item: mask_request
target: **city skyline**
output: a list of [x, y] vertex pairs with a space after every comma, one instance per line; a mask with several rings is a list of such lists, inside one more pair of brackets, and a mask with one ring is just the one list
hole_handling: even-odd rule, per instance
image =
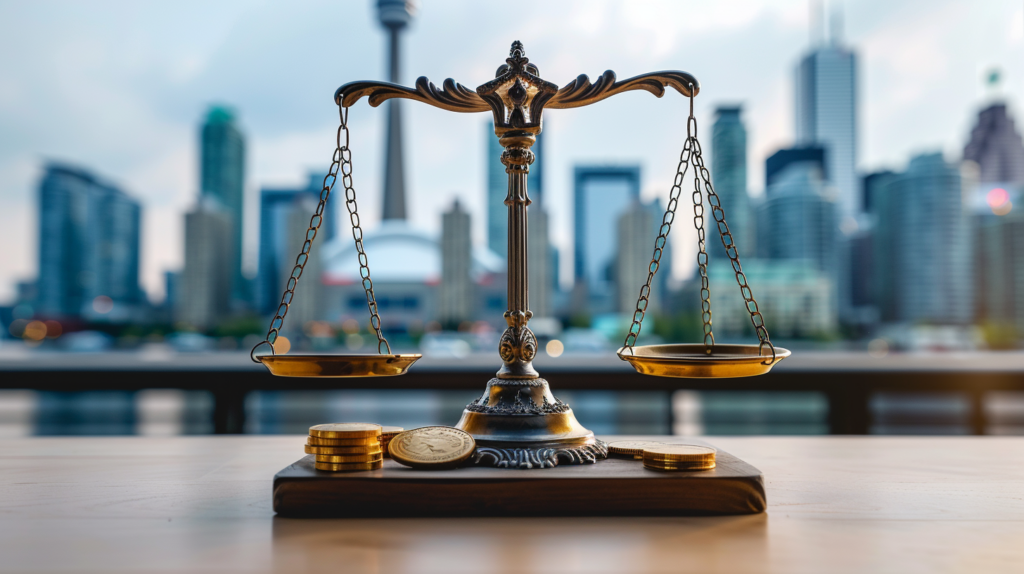
[[[324, 96], [346, 80], [382, 77], [384, 50], [363, 50], [341, 70], [324, 72], [317, 46], [301, 43], [270, 62], [269, 68], [293, 83], [287, 90], [272, 87], [252, 67], [270, 46], [247, 46], [234, 30], [240, 25], [257, 31], [276, 25], [295, 35], [299, 21], [308, 28], [310, 10], [338, 11], [332, 6], [247, 9], [226, 5], [216, 8], [223, 21], [188, 29], [195, 45], [189, 52], [166, 36], [195, 18], [187, 9], [168, 19], [165, 30], [149, 39], [139, 37], [165, 17], [160, 6], [131, 15], [133, 32], [77, 53], [79, 67], [61, 68], [54, 49], [73, 46], [80, 36], [68, 34], [34, 59], [3, 64], [13, 82], [0, 108], [0, 126], [16, 137], [0, 151], [0, 224], [21, 238], [35, 236], [32, 201], [44, 156], [61, 159], [111, 176], [144, 203], [144, 284], [150, 295], [162, 291], [163, 271], [182, 267], [182, 217], [197, 193], [197, 118], [211, 101], [226, 101], [236, 108], [251, 139], [254, 166], [247, 173], [247, 202], [254, 205], [258, 187], [278, 184], [293, 185], [329, 157], [336, 112]], [[792, 144], [790, 97], [791, 67], [810, 49], [806, 1], [768, 7], [754, 5], [736, 17], [736, 5], [687, 10], [687, 18], [654, 17], [679, 7], [652, 5], [628, 9], [622, 4], [570, 5], [549, 8], [551, 26], [564, 27], [562, 36], [512, 23], [492, 40], [471, 37], [481, 48], [468, 54], [443, 39], [427, 51], [427, 40], [484, 15], [490, 8], [472, 5], [452, 19], [453, 10], [426, 2], [408, 34], [405, 85], [422, 73], [438, 83], [449, 75], [469, 85], [486, 80], [511, 37], [520, 38], [545, 77], [561, 85], [580, 72], [595, 77], [607, 67], [624, 76], [665, 67], [686, 69], [702, 80], [705, 91], [696, 101], [703, 134], [709, 134], [713, 106], [733, 101], [742, 102], [751, 136], [748, 187], [757, 194], [762, 186], [761, 160], [775, 150]], [[861, 171], [903, 167], [916, 152], [942, 148], [955, 159], [984, 100], [980, 77], [989, 66], [1001, 67], [1008, 74], [1006, 88], [1012, 112], [1019, 106], [1022, 82], [1011, 65], [1024, 49], [1021, 7], [1007, 2], [980, 16], [957, 5], [907, 2], [889, 6], [867, 3], [845, 6], [845, 40], [860, 54], [859, 71], [863, 79]], [[643, 198], [664, 197], [680, 142], [663, 124], [680, 121], [682, 102], [641, 95], [603, 104], [600, 110], [551, 114], [544, 133], [550, 136], [546, 188], [553, 240], [565, 256], [571, 253], [571, 165], [606, 160], [640, 162], [645, 172]], [[474, 218], [474, 241], [483, 240], [483, 166], [472, 160], [484, 150], [476, 117], [456, 118], [407, 105], [410, 196], [415, 225], [439, 232], [440, 212], [458, 195]], [[359, 162], [357, 184], [370, 226], [379, 218], [384, 116], [365, 107], [353, 109], [354, 162]], [[14, 280], [34, 278], [35, 245], [29, 240], [0, 257], [0, 300], [11, 299]], [[349, 19], [366, 22], [342, 42], [342, 49], [383, 43], [370, 2], [344, 5]], [[32, 70], [53, 72], [53, 65], [67, 74], [52, 74], [67, 82], [88, 71], [70, 106], [53, 94], [27, 101], [24, 94], [50, 86], [49, 81], [33, 82]], [[34, 47], [26, 36], [40, 22], [29, 7], [6, 5], [0, 21], [25, 24], [4, 37]], [[73, 9], [52, 23], [58, 30], [69, 24], [62, 17], [80, 18], [92, 43], [114, 13], [101, 5], [86, 15]], [[623, 135], [621, 149], [612, 149], [601, 135], [603, 117], [631, 114], [637, 127]], [[168, 70], [156, 85], [170, 90], [159, 94], [132, 84], [137, 75], [162, 64]], [[692, 254], [688, 234], [675, 235], [677, 268], [691, 269]], [[134, 60], [111, 54], [122, 40], [144, 46]], [[583, 42], [594, 47], [585, 57], [566, 54], [563, 41]], [[740, 55], [754, 41], [776, 47], [751, 59]], [[247, 262], [252, 269], [257, 242], [255, 230], [246, 232]], [[455, 136], [438, 140], [437, 128], [450, 122]], [[622, 41], [611, 47], [601, 38], [612, 29]], [[441, 153], [423, 153], [444, 143]], [[885, 82], [889, 90], [869, 89]]]

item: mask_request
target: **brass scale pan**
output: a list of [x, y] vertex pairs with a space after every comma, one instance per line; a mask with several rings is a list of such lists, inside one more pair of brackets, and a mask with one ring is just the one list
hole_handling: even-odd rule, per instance
[[[774, 357], [760, 354], [758, 345], [714, 345], [708, 354], [703, 344], [673, 344], [640, 346], [619, 349], [617, 353], [620, 358], [630, 363], [639, 374], [679, 378], [728, 378], [754, 376], [766, 373], [776, 364], [791, 354], [787, 349], [776, 347]], [[275, 375], [289, 377], [362, 377], [395, 376], [405, 374], [410, 366], [420, 358], [422, 354], [298, 355], [264, 355], [257, 358]]]

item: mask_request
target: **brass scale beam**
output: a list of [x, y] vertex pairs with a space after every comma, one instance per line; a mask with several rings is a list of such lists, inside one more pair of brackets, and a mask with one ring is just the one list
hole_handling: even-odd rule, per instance
[[550, 467], [562, 463], [590, 463], [607, 456], [606, 446], [577, 422], [570, 408], [552, 395], [546, 382], [531, 365], [537, 351], [537, 339], [527, 325], [532, 315], [529, 309], [527, 247], [528, 204], [527, 175], [535, 154], [530, 150], [542, 128], [542, 113], [545, 108], [560, 109], [583, 107], [627, 91], [644, 90], [660, 98], [670, 86], [687, 98], [699, 92], [699, 82], [690, 74], [679, 71], [652, 72], [617, 82], [614, 71], [605, 71], [594, 84], [583, 74], [562, 88], [539, 77], [539, 69], [529, 61], [520, 42], [515, 41], [505, 64], [498, 68], [495, 79], [478, 87], [475, 91], [446, 78], [440, 90], [425, 77], [420, 77], [412, 88], [380, 81], [361, 81], [344, 84], [335, 93], [336, 104], [348, 108], [365, 96], [373, 108], [392, 98], [410, 99], [456, 113], [493, 112], [495, 133], [504, 149], [501, 158], [509, 178], [507, 199], [509, 223], [508, 266], [508, 309], [504, 314], [507, 325], [498, 345], [503, 364], [481, 398], [468, 405], [457, 426], [473, 434], [479, 445], [474, 460], [475, 464], [525, 468]]

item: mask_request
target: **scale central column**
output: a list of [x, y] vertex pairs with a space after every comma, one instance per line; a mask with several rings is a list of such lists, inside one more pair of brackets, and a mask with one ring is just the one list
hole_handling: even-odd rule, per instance
[[527, 178], [534, 155], [531, 149], [542, 129], [541, 115], [545, 104], [558, 90], [557, 86], [540, 78], [538, 69], [525, 56], [522, 44], [516, 41], [505, 64], [498, 69], [495, 80], [478, 87], [476, 92], [493, 110], [496, 134], [503, 148], [501, 159], [508, 175], [508, 192], [504, 202], [508, 209], [508, 308], [504, 315], [507, 326], [499, 341], [499, 352], [503, 364], [480, 398], [468, 405], [456, 427], [471, 433], [478, 444], [471, 462], [481, 465], [520, 468], [547, 468], [562, 464], [592, 463], [607, 457], [607, 446], [577, 421], [570, 407], [552, 395], [547, 381], [541, 378], [532, 365], [538, 346], [537, 339], [527, 325], [533, 313], [529, 310], [527, 241], [529, 200]]
[[527, 179], [530, 164], [534, 162], [534, 155], [530, 148], [535, 141], [536, 137], [529, 133], [504, 137], [499, 140], [504, 149], [501, 158], [508, 175], [508, 193], [504, 202], [508, 209], [508, 238], [507, 267], [508, 285], [507, 289], [508, 307], [504, 315], [507, 326], [500, 340], [499, 352], [504, 364], [497, 374], [498, 379], [535, 379], [540, 376], [531, 364], [537, 352], [537, 339], [527, 325], [533, 314], [529, 309], [528, 278], [528, 217], [527, 208], [531, 203], [527, 188]]

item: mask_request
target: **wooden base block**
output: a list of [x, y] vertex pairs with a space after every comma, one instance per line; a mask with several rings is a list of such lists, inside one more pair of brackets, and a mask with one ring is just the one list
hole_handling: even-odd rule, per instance
[[382, 470], [345, 473], [315, 471], [313, 455], [306, 456], [278, 473], [273, 481], [273, 506], [278, 515], [293, 517], [393, 517], [508, 516], [666, 516], [752, 514], [765, 511], [767, 499], [760, 470], [719, 449], [716, 469], [690, 472], [668, 472], [645, 469], [639, 460], [612, 458], [589, 465], [564, 465], [549, 469], [526, 470], [477, 467], [431, 471], [410, 469], [386, 458]]

